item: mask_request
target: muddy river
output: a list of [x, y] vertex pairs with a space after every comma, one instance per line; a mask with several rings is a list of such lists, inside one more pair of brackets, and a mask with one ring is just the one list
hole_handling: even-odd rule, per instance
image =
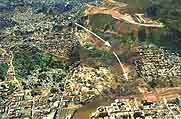
[[105, 105], [104, 106], [108, 105], [107, 106], [111, 104], [111, 102], [112, 102], [114, 101], [106, 97], [105, 97], [100, 96], [95, 99], [95, 100], [84, 106], [78, 110], [77, 111], [74, 116], [73, 119], [89, 119], [89, 117], [92, 113], [96, 111], [97, 107]]

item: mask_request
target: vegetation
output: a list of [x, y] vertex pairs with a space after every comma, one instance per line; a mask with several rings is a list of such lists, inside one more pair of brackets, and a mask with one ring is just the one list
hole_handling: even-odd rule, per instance
[[57, 93], [58, 91], [59, 90], [53, 87], [50, 89], [51, 94], [52, 93]]
[[1, 55], [2, 54], [5, 52], [4, 49], [0, 48], [0, 57]]
[[31, 49], [30, 47], [22, 46], [18, 47], [20, 48], [15, 49], [13, 53], [14, 53], [14, 58], [13, 63], [15, 66], [16, 71], [17, 69], [17, 74], [23, 77], [25, 77], [30, 74], [31, 74], [31, 71], [37, 68], [43, 68], [47, 65], [48, 61], [48, 58], [47, 57], [43, 57], [43, 56], [39, 51], [38, 53], [38, 49], [34, 48]]
[[41, 95], [41, 90], [35, 89], [37, 90], [34, 89], [32, 90], [31, 91], [31, 96], [34, 96], [32, 97], [39, 95]]
[[1, 64], [0, 65], [0, 79], [5, 80], [7, 76], [7, 72], [9, 67], [8, 64], [3, 63]]
[[[180, 8], [181, 1], [175, 0], [159, 0], [155, 1], [148, 7], [146, 11], [147, 15], [155, 19], [160, 19], [158, 20], [162, 22], [167, 26], [164, 30], [161, 35], [164, 40], [164, 42], [167, 42], [167, 45], [165, 46], [169, 47], [167, 46], [169, 43], [172, 48], [175, 47], [176, 47], [178, 51], [181, 47], [180, 38], [181, 40], [181, 17], [180, 19], [181, 11], [181, 6]], [[175, 44], [175, 46], [172, 45]], [[160, 42], [162, 42], [161, 40]]]
[[9, 83], [9, 87], [10, 93], [11, 94], [17, 89], [16, 85], [15, 85], [11, 83]]
[[90, 25], [91, 25], [93, 30], [97, 30], [100, 29], [98, 30], [104, 29], [105, 30], [110, 27], [112, 27], [113, 23], [115, 23], [114, 17], [113, 19], [111, 15], [97, 14], [96, 15], [90, 16]]
[[85, 50], [84, 52], [88, 51], [87, 52], [87, 54], [89, 58], [96, 58], [94, 59], [98, 58], [102, 58], [105, 59], [103, 58], [107, 59], [111, 59], [115, 56], [112, 55], [112, 53], [107, 52], [100, 49], [97, 49], [95, 45], [87, 44], [84, 46]]
[[153, 81], [149, 81], [148, 84], [151, 88], [155, 88], [156, 87], [158, 82], [156, 81], [158, 80], [151, 80]]
[[56, 57], [50, 54], [46, 54], [41, 51], [35, 47], [31, 47], [26, 45], [22, 45], [24, 46], [19, 46], [15, 48], [14, 49], [14, 56], [13, 63], [15, 67], [16, 72], [19, 77], [24, 78], [26, 79], [28, 75], [31, 75], [34, 70], [41, 69], [40, 71], [42, 72], [48, 70], [50, 68], [58, 68], [66, 70], [68, 70], [68, 64], [64, 63], [63, 61]]

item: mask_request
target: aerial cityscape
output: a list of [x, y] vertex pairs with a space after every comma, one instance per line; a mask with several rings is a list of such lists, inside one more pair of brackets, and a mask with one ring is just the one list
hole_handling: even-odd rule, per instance
[[181, 119], [181, 20], [181, 0], [0, 0], [0, 119]]

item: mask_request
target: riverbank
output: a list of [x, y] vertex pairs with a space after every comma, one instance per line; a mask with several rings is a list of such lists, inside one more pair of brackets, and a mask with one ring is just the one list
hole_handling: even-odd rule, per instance
[[114, 100], [111, 99], [107, 97], [99, 96], [96, 98], [91, 102], [85, 105], [76, 111], [72, 119], [89, 119], [90, 115], [94, 112], [95, 112], [95, 111], [98, 107], [103, 105], [106, 106], [111, 104]]

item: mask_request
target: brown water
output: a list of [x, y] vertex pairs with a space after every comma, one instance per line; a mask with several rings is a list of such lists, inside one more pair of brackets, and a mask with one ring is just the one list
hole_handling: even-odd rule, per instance
[[100, 96], [98, 97], [94, 100], [88, 104], [79, 109], [75, 114], [73, 118], [74, 119], [89, 119], [90, 115], [94, 112], [96, 111], [96, 109], [100, 106], [104, 106], [102, 105], [106, 106], [110, 105], [113, 100], [110, 99], [105, 97]]

